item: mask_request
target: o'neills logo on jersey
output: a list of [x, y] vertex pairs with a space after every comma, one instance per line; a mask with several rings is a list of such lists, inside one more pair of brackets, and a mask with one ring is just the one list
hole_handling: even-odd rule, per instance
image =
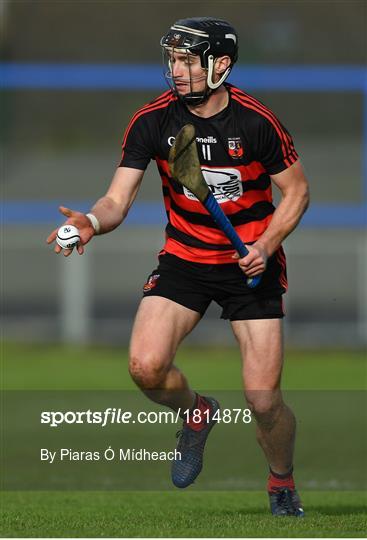
[[236, 137], [234, 138], [228, 138], [228, 150], [229, 154], [232, 158], [237, 159], [242, 157], [244, 152], [242, 145], [242, 143], [240, 137]]
[[[217, 139], [216, 138], [212, 136], [207, 136], [209, 137], [196, 137], [196, 141], [197, 143], [206, 144], [215, 144], [217, 143]], [[174, 136], [170, 136], [167, 140], [169, 146], [171, 147], [173, 144], [175, 140], [175, 138]]]
[[[202, 166], [202, 172], [205, 180], [217, 201], [220, 204], [230, 201], [237, 201], [242, 196], [243, 192], [241, 177], [240, 172], [233, 168], [207, 169]], [[198, 199], [188, 189], [184, 187], [184, 193], [188, 199], [197, 201]]]
[[200, 137], [196, 137], [196, 141], [199, 143], [210, 144], [215, 144], [217, 143], [217, 139], [216, 138], [212, 136], [209, 136], [204, 138]]

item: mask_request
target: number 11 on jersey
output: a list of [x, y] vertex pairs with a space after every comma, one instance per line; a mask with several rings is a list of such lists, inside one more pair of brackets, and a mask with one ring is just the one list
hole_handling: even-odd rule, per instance
[[205, 160], [210, 161], [211, 159], [211, 149], [209, 144], [202, 144], [202, 150], [203, 156]]

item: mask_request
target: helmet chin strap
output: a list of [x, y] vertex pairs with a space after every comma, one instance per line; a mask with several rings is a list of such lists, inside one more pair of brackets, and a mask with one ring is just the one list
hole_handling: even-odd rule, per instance
[[[178, 92], [176, 88], [175, 81], [173, 81], [174, 86], [177, 97], [187, 105], [191, 106], [195, 106], [200, 105], [206, 102], [211, 94], [212, 94], [212, 90], [208, 86], [207, 81], [207, 77], [201, 78], [202, 81], [205, 81], [206, 85], [205, 89], [200, 92], [191, 91], [184, 95], [182, 95]], [[199, 82], [191, 80], [187, 81], [192, 89], [192, 82]]]
[[182, 96], [178, 97], [187, 105], [193, 106], [197, 106], [202, 104], [206, 102], [209, 98], [213, 91], [206, 85], [205, 91], [201, 92], [191, 92]]

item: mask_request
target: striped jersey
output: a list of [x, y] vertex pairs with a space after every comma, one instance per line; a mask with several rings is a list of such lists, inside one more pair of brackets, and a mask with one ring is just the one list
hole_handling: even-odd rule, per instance
[[233, 263], [233, 247], [208, 212], [192, 193], [172, 178], [168, 164], [168, 154], [176, 135], [185, 124], [192, 123], [195, 127], [198, 152], [203, 175], [213, 194], [244, 243], [253, 244], [263, 233], [269, 224], [275, 209], [272, 198], [271, 175], [281, 172], [293, 164], [298, 158], [291, 136], [274, 114], [258, 100], [232, 85], [225, 83], [229, 96], [229, 102], [226, 108], [212, 117], [202, 118], [195, 115], [169, 90], [136, 112], [128, 125], [123, 140], [121, 166], [145, 170], [150, 160], [155, 159], [161, 177], [165, 208], [168, 219], [164, 251], [190, 261], [210, 264]]

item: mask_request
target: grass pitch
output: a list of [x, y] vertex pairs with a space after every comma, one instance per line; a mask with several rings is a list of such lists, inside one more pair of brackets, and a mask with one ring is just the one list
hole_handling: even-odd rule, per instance
[[[301, 484], [300, 489], [307, 518], [273, 518], [269, 513], [266, 491], [199, 491], [195, 489], [164, 491], [105, 492], [53, 491], [4, 491], [0, 498], [1, 518], [0, 532], [3, 537], [364, 537], [367, 529], [366, 514], [366, 498], [362, 491], [346, 491], [339, 488], [333, 491], [303, 489]], [[2, 350], [2, 389], [13, 390], [93, 390], [130, 390], [134, 388], [127, 372], [127, 351], [104, 348], [69, 348], [54, 346], [24, 346], [5, 344]], [[363, 353], [329, 351], [317, 353], [288, 352], [284, 372], [283, 387], [292, 390], [363, 390], [366, 386], [366, 365]], [[212, 389], [225, 390], [241, 389], [239, 355], [235, 349], [182, 349], [176, 361], [188, 377], [193, 387], [208, 391]], [[335, 422], [336, 454], [343, 440], [344, 426]], [[356, 432], [356, 442], [362, 440], [365, 434]]]
[[109, 493], [101, 492], [79, 493], [54, 492], [48, 493], [7, 493], [3, 495], [2, 536], [11, 537], [364, 537], [366, 529], [365, 506], [361, 494], [348, 492], [304, 492], [303, 497], [307, 513], [306, 518], [274, 518], [269, 514], [265, 492], [251, 492], [242, 493], [214, 492], [190, 493], [186, 491], [182, 493], [143, 492]]
[[[99, 347], [73, 347], [58, 345], [23, 345], [6, 343], [1, 346], [1, 373], [3, 389], [32, 390], [78, 390], [130, 390], [136, 388], [127, 371], [128, 354], [126, 349]], [[366, 356], [364, 352], [352, 351], [327, 350], [314, 352], [306, 351], [287, 351], [285, 357], [282, 388], [292, 390], [363, 390], [367, 388]], [[237, 348], [180, 348], [175, 362], [184, 372], [193, 388], [199, 388], [203, 390], [237, 390], [242, 389], [240, 356]]]

